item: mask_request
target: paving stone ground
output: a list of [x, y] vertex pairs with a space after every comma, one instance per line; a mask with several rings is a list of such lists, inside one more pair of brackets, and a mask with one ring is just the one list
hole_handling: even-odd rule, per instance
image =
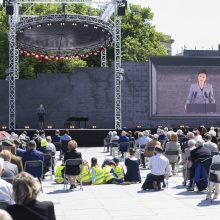
[[[220, 199], [212, 202], [205, 200], [206, 196], [206, 192], [187, 192], [184, 186], [182, 186], [182, 180], [181, 173], [170, 178], [168, 184], [168, 188], [156, 192], [154, 191], [140, 191], [143, 182], [149, 170], [143, 169], [145, 170], [141, 170], [142, 183], [129, 185], [111, 185], [85, 186], [83, 191], [77, 189], [70, 192], [63, 191], [63, 185], [56, 184], [55, 182], [48, 177], [43, 181], [43, 186], [44, 192], [39, 196], [39, 200], [49, 200], [54, 202], [57, 220], [74, 220], [72, 219], [87, 220], [99, 219], [108, 220], [112, 219], [119, 220], [162, 219], [173, 219], [171, 218], [186, 220], [198, 219], [201, 220], [210, 220], [219, 219], [220, 207]], [[89, 148], [79, 148], [78, 150], [82, 152], [83, 158], [90, 161], [91, 157], [97, 157], [100, 165], [105, 158], [111, 158], [108, 153], [104, 153], [102, 147], [93, 147]]]

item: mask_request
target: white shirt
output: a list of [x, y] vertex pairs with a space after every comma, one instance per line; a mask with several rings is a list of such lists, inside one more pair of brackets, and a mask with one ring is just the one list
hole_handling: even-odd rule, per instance
[[158, 154], [154, 156], [149, 159], [149, 169], [151, 170], [151, 174], [156, 175], [161, 175], [170, 176], [170, 172], [171, 172], [169, 164], [169, 160], [163, 155], [158, 153]]
[[12, 197], [12, 184], [11, 184], [4, 180], [0, 178], [0, 200], [2, 200], [6, 201], [10, 204], [14, 204], [14, 201]]

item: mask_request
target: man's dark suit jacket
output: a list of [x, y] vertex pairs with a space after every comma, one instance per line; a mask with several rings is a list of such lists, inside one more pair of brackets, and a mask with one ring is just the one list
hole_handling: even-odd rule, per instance
[[190, 156], [191, 154], [191, 160], [193, 164], [194, 164], [196, 160], [200, 158], [203, 159], [207, 158], [211, 156], [211, 151], [208, 149], [202, 146], [200, 146], [191, 151]]
[[[64, 162], [68, 159], [73, 159], [82, 158], [82, 157], [81, 153], [76, 151], [77, 150], [72, 150], [68, 152], [64, 155]], [[79, 175], [80, 171], [79, 166], [75, 166], [72, 168], [68, 166], [66, 168], [66, 174], [73, 175]]]
[[[40, 160], [44, 161], [44, 154], [41, 152], [40, 151], [31, 149], [31, 150], [26, 151], [23, 155], [23, 162], [24, 166], [26, 161]], [[39, 170], [39, 168], [32, 167], [27, 170], [26, 171], [31, 174], [35, 177], [40, 177], [42, 174], [41, 170]]]
[[7, 209], [7, 210], [14, 220], [54, 220], [56, 219], [55, 214], [54, 207], [53, 203], [49, 201], [45, 201], [41, 202], [36, 200], [31, 201], [31, 202], [24, 206], [15, 204], [16, 205], [9, 205]]

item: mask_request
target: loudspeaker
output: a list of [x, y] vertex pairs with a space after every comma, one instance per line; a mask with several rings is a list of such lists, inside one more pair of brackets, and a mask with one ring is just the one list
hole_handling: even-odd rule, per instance
[[118, 10], [118, 16], [124, 16], [125, 14], [126, 7], [124, 6], [120, 7], [119, 5]]
[[13, 15], [14, 11], [13, 5], [6, 5], [6, 15]]

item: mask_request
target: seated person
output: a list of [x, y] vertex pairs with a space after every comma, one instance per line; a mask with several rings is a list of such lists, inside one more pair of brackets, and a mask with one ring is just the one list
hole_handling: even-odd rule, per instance
[[1, 151], [0, 155], [4, 160], [4, 169], [2, 175], [3, 178], [9, 178], [9, 181], [8, 182], [12, 183], [12, 180], [14, 176], [18, 174], [18, 169], [17, 165], [11, 163], [11, 154], [8, 150], [4, 150], [2, 151]]
[[2, 146], [0, 146], [0, 151], [4, 150], [8, 150], [11, 154], [11, 163], [17, 165], [18, 169], [18, 172], [22, 172], [23, 170], [22, 159], [19, 157], [15, 155], [16, 149], [14, 144], [9, 140], [5, 139], [4, 141], [3, 139]]
[[[44, 162], [44, 154], [41, 152], [37, 150], [36, 149], [37, 146], [35, 141], [31, 140], [29, 143], [27, 151], [24, 154], [22, 159], [23, 161], [24, 166], [25, 164], [25, 162], [28, 161], [40, 160]], [[26, 172], [30, 173], [34, 176], [36, 177], [40, 177], [42, 174], [38, 167], [37, 168], [33, 167], [26, 169]]]
[[[213, 199], [218, 199], [219, 189], [219, 183], [218, 183], [211, 181], [210, 180], [209, 185], [207, 192], [207, 196], [206, 199], [211, 199], [212, 197], [212, 193], [214, 192], [214, 194]], [[216, 155], [214, 155], [212, 159], [212, 164], [220, 164], [220, 154]], [[220, 181], [220, 171], [218, 170], [215, 171], [211, 170], [210, 169], [210, 173], [212, 173], [216, 174], [217, 179], [215, 180]], [[214, 189], [214, 191], [212, 190]]]
[[91, 157], [91, 161], [92, 177], [92, 184], [97, 185], [104, 183], [104, 174], [102, 168], [98, 165], [97, 158], [93, 157], [92, 159]]
[[[81, 172], [82, 183], [85, 185], [90, 185], [92, 182], [92, 173], [90, 171], [89, 164], [88, 166], [88, 161], [84, 160], [83, 159], [82, 168], [82, 174]], [[78, 175], [77, 180], [79, 182], [80, 182], [80, 178]]]
[[14, 142], [14, 143], [16, 147], [16, 155], [22, 158], [25, 151], [26, 150], [22, 149], [21, 145], [21, 141], [19, 139], [15, 139]]
[[124, 181], [124, 177], [125, 175], [123, 167], [119, 164], [119, 159], [117, 158], [113, 158], [114, 163], [115, 161], [115, 166], [114, 170], [116, 174], [117, 174], [119, 179], [123, 179]]
[[[12, 185], [6, 181], [1, 178], [0, 179], [0, 200], [2, 200], [8, 202], [10, 204], [14, 204], [14, 201], [12, 197]], [[0, 158], [0, 177], [1, 177], [4, 167], [4, 162], [3, 158]]]
[[162, 153], [163, 151], [161, 146], [160, 145], [156, 145], [155, 147], [155, 151], [156, 155], [150, 158], [149, 161], [149, 168], [151, 171], [147, 176], [147, 177], [142, 187], [143, 190], [150, 189], [160, 190], [161, 188], [161, 184], [164, 180], [164, 178], [168, 179], [170, 175], [170, 170], [169, 161]]
[[52, 143], [56, 142], [60, 142], [60, 132], [61, 131], [57, 130], [56, 129], [55, 134], [52, 138]]
[[29, 174], [25, 172], [22, 172], [15, 177], [13, 181], [13, 196], [16, 203], [17, 204], [8, 206], [7, 210], [14, 220], [18, 220], [22, 219], [25, 220], [29, 219], [34, 220], [54, 220], [56, 219], [53, 202], [49, 201], [38, 201], [37, 198], [38, 195], [41, 190], [41, 186], [38, 181], [35, 180], [32, 175]]
[[[76, 179], [77, 177], [80, 173], [80, 168], [81, 167], [77, 166], [73, 168], [71, 165], [71, 167], [67, 166], [66, 169], [66, 175], [68, 180], [70, 184], [70, 190], [77, 187], [76, 184]], [[77, 142], [74, 140], [72, 140], [68, 142], [68, 150], [67, 152], [64, 156], [64, 162], [69, 159], [75, 159], [82, 158], [82, 157], [81, 153], [76, 151], [76, 149], [78, 146]]]
[[123, 182], [123, 179], [118, 178], [118, 176], [116, 172], [115, 173], [114, 169], [116, 165], [114, 161], [106, 159], [103, 164], [102, 167], [104, 175], [104, 179], [105, 183], [109, 184], [113, 183], [117, 183], [119, 184]]
[[64, 168], [65, 168], [64, 164], [60, 164], [62, 165], [56, 167], [55, 176], [54, 182], [55, 180], [55, 182], [60, 184], [63, 183], [64, 183]]
[[140, 163], [138, 159], [135, 156], [136, 152], [134, 148], [130, 148], [129, 151], [130, 157], [125, 159], [125, 165], [127, 169], [127, 171], [125, 175], [124, 180], [127, 182], [135, 183], [137, 182], [141, 182], [140, 170], [139, 167]]
[[[118, 142], [120, 144], [121, 143], [128, 142], [129, 144], [129, 138], [125, 135], [127, 135], [127, 132], [123, 130], [121, 133], [121, 137], [120, 135]], [[121, 146], [119, 145], [119, 149], [118, 149], [121, 153], [122, 155], [120, 156], [124, 157], [124, 153], [127, 152], [128, 149], [127, 148], [129, 147], [125, 146]]]

